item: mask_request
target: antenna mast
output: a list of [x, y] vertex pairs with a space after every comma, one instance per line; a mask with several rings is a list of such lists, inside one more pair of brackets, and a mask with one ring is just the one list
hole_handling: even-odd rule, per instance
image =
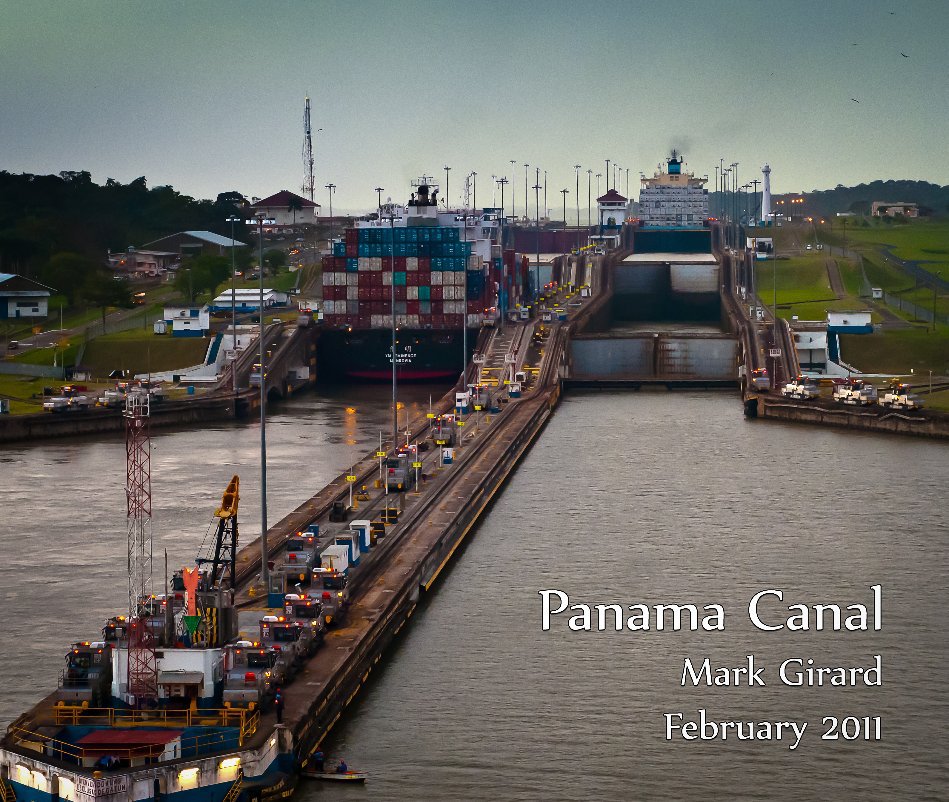
[[150, 521], [152, 512], [150, 478], [149, 392], [144, 388], [127, 394], [124, 414], [126, 427], [127, 476], [128, 612], [128, 667], [127, 674], [129, 702], [138, 707], [146, 700], [158, 700], [158, 674], [154, 638], [148, 626], [152, 567], [152, 545]]
[[302, 189], [305, 194], [312, 203], [314, 200], [314, 160], [312, 144], [312, 136], [310, 106], [310, 99], [306, 96], [305, 103], [304, 121], [305, 137], [303, 147], [304, 181]]

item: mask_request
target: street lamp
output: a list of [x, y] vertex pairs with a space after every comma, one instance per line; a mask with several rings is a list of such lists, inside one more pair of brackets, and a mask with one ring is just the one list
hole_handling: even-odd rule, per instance
[[394, 244], [394, 209], [390, 208], [390, 215], [389, 213], [391, 242], [390, 261], [390, 290], [391, 312], [391, 348], [392, 370], [391, 376], [392, 384], [393, 445], [393, 451], [398, 450], [398, 413], [397, 390], [397, 344], [396, 333], [395, 284], [394, 255], [395, 251]]
[[598, 199], [600, 196], [600, 179], [602, 175], [603, 174], [597, 173], [596, 172], [597, 184], [597, 193]]
[[[512, 185], [512, 218], [516, 219], [516, 210], [515, 189]], [[515, 178], [515, 170], [516, 160], [511, 159], [513, 160], [509, 160], [512, 167], [512, 173], [511, 182], [513, 182]]]
[[269, 591], [269, 575], [267, 537], [268, 528], [267, 523], [266, 452], [266, 431], [265, 427], [266, 405], [264, 314], [264, 275], [263, 252], [263, 226], [275, 224], [275, 220], [266, 218], [263, 212], [258, 212], [253, 219], [245, 221], [249, 224], [257, 223], [258, 232], [259, 260], [259, 360], [260, 416], [261, 430], [260, 441], [261, 463], [261, 578], [265, 591]]
[[324, 186], [329, 190], [329, 198], [330, 220], [330, 226], [332, 226], [333, 214], [332, 209], [332, 205], [333, 195], [336, 185], [332, 183], [329, 183]]
[[446, 208], [446, 212], [449, 207], [449, 201], [448, 184], [450, 167], [446, 165], [444, 168], [446, 176], [446, 181], [444, 197]]
[[592, 202], [591, 199], [592, 172], [592, 168], [587, 170], [588, 178], [588, 230], [592, 224], [591, 215]]
[[236, 308], [236, 287], [235, 278], [236, 268], [235, 264], [234, 227], [235, 223], [241, 221], [237, 216], [232, 215], [225, 219], [231, 224], [231, 241], [230, 245], [232, 258], [231, 283], [232, 338], [232, 347], [233, 355], [231, 363], [233, 390], [235, 397], [235, 416], [237, 412], [236, 405], [236, 397], [238, 389], [236, 362], [237, 353]]
[[[534, 187], [535, 191], [535, 238], [536, 256], [534, 286], [534, 293], [531, 295], [532, 299], [539, 295], [539, 281], [540, 275], [539, 270], [540, 266], [539, 257], [539, 195], [540, 185], [539, 180], [536, 180]], [[538, 179], [539, 177], [539, 169], [538, 171]]]
[[938, 282], [941, 276], [940, 270], [933, 273], [935, 277], [933, 281], [933, 319], [932, 323], [933, 327], [933, 333], [936, 333], [936, 316], [937, 300]]
[[472, 180], [472, 184], [473, 194], [472, 205], [473, 211], [477, 211], [476, 185], [476, 179], [477, 173], [474, 171], [471, 172]]
[[377, 193], [377, 211], [381, 223], [381, 194], [384, 189], [380, 187], [376, 187], [375, 190]]
[[581, 165], [575, 163], [574, 167], [576, 174], [576, 194], [575, 196], [576, 200], [577, 222], [577, 248], [578, 254], [580, 247], [580, 206], [579, 185]]
[[610, 159], [605, 159], [606, 166], [605, 175], [607, 183], [607, 193], [610, 188]]
[[524, 162], [525, 172], [525, 220], [529, 220], [529, 206], [528, 191], [529, 171], [528, 173], [529, 164]]
[[[498, 295], [499, 313], [499, 329], [503, 329], [503, 325], [504, 317], [506, 312], [503, 301], [505, 300], [504, 291], [504, 263], [502, 258]], [[508, 181], [506, 177], [497, 178], [497, 183], [501, 188], [501, 215], [499, 237], [502, 247], [504, 242], [504, 224], [505, 220], [504, 199], [504, 188]]]

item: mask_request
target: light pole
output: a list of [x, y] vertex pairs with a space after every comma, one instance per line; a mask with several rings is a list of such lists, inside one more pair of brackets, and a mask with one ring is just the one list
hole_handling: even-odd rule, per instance
[[932, 328], [934, 334], [936, 331], [936, 316], [937, 300], [938, 282], [941, 276], [941, 272], [937, 271], [934, 274], [935, 277], [933, 281], [933, 323], [932, 321], [933, 329]]
[[336, 185], [332, 183], [329, 183], [324, 186], [329, 190], [329, 198], [330, 220], [330, 226], [332, 226], [333, 215], [332, 208], [332, 203], [333, 195]]
[[[506, 312], [504, 305], [505, 296], [504, 277], [504, 264], [502, 258], [499, 280], [498, 300], [499, 310], [499, 322], [498, 326], [499, 330], [503, 328], [504, 317]], [[504, 188], [508, 181], [506, 177], [497, 178], [497, 183], [501, 188], [501, 215], [499, 237], [503, 249], [504, 237], [504, 224], [505, 220], [504, 201]]]
[[384, 189], [380, 187], [376, 187], [375, 190], [377, 193], [377, 211], [381, 223], [381, 194]]
[[[536, 178], [534, 187], [535, 191], [535, 236], [536, 258], [535, 264], [534, 291], [531, 295], [532, 299], [536, 298], [539, 294], [539, 269], [540, 265], [539, 260], [539, 195], [540, 186], [539, 182]], [[538, 178], [539, 180], [539, 169], [538, 171]]]
[[444, 168], [446, 176], [445, 196], [445, 200], [446, 210], [447, 211], [449, 207], [449, 195], [448, 191], [449, 171], [452, 168], [446, 165]]
[[398, 414], [397, 391], [397, 350], [396, 327], [395, 295], [394, 246], [394, 210], [390, 209], [390, 232], [393, 247], [390, 253], [390, 278], [391, 324], [392, 392], [393, 440], [393, 451], [398, 450]]
[[547, 198], [547, 172], [545, 169], [544, 174], [544, 182], [543, 186], [544, 190], [545, 210], [545, 219], [549, 218], [549, 210]]
[[[605, 176], [607, 183], [607, 193], [610, 188], [610, 159], [605, 160], [606, 165]], [[599, 186], [598, 189], [599, 191]]]
[[261, 465], [261, 580], [267, 593], [269, 589], [269, 575], [267, 537], [268, 530], [267, 519], [266, 451], [266, 380], [264, 322], [264, 275], [263, 252], [263, 225], [274, 224], [274, 220], [266, 218], [260, 211], [254, 219], [245, 221], [249, 224], [257, 223], [258, 229], [259, 263], [259, 350], [260, 422], [261, 426], [260, 443]]
[[[468, 362], [467, 351], [467, 328], [468, 302], [467, 281], [466, 283], [463, 304], [464, 307], [462, 317], [463, 353], [462, 392], [466, 391], [467, 383], [467, 366]], [[467, 244], [468, 211], [467, 208], [467, 190], [464, 195], [463, 223], [463, 241]], [[467, 277], [467, 260], [465, 266], [465, 274]], [[461, 252], [464, 254], [466, 249]]]
[[235, 276], [236, 268], [235, 263], [234, 240], [234, 227], [235, 223], [241, 221], [237, 216], [232, 215], [225, 219], [231, 224], [231, 242], [230, 246], [232, 259], [231, 282], [232, 341], [232, 347], [233, 355], [231, 363], [233, 391], [235, 396], [235, 416], [237, 412], [236, 405], [236, 397], [238, 390], [237, 367], [236, 363], [237, 359], [236, 303], [236, 289]]
[[477, 174], [474, 170], [471, 173], [472, 178], [472, 182], [473, 196], [472, 203], [473, 211], [477, 212], [476, 184], [476, 178]]
[[597, 196], [599, 199], [601, 190], [600, 185], [600, 179], [602, 175], [603, 174], [597, 173], [596, 172], [597, 184]]
[[591, 220], [591, 209], [592, 205], [591, 196], [592, 174], [592, 169], [587, 169], [588, 179], [588, 230], [592, 224]]
[[524, 163], [525, 171], [525, 220], [529, 220], [529, 200], [528, 195], [529, 167], [529, 163]]
[[575, 163], [574, 167], [576, 174], [576, 197], [577, 225], [577, 251], [579, 254], [580, 246], [580, 206], [579, 185], [581, 165]]
[[[516, 210], [515, 189], [512, 184], [512, 218], [516, 220]], [[516, 160], [511, 159], [513, 160], [509, 160], [512, 167], [512, 173], [511, 182], [515, 181], [515, 170]], [[503, 207], [503, 201], [502, 204]]]

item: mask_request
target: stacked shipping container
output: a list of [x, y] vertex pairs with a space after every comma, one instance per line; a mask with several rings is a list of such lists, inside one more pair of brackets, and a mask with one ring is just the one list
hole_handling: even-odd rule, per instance
[[344, 241], [335, 244], [333, 254], [323, 258], [323, 295], [324, 326], [381, 329], [392, 327], [392, 297], [394, 289], [395, 325], [411, 329], [459, 329], [466, 323], [469, 328], [481, 327], [486, 303], [486, 277], [480, 258], [472, 255], [472, 244], [462, 240], [462, 230], [456, 227], [410, 226], [347, 229]]

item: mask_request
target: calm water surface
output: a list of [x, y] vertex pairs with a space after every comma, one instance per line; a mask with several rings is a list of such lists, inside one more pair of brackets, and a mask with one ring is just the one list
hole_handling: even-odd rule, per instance
[[[333, 734], [326, 751], [372, 773], [364, 790], [305, 785], [299, 798], [529, 800], [830, 799], [949, 799], [946, 675], [949, 539], [943, 498], [949, 477], [949, 450], [931, 442], [743, 420], [733, 395], [644, 393], [569, 394], [487, 518]], [[122, 607], [125, 594], [122, 443], [104, 442], [0, 450], [0, 603], [7, 642], [23, 646], [0, 650], [0, 719], [8, 721], [55, 683], [63, 644], [73, 635], [92, 635], [104, 616]], [[241, 473], [245, 535], [256, 535], [256, 428], [228, 426], [211, 431], [155, 435], [156, 542], [169, 549], [172, 566], [190, 562], [230, 474]], [[283, 408], [270, 433], [271, 520], [276, 520], [370, 447], [387, 418], [383, 390], [350, 417], [341, 397], [307, 396]], [[725, 631], [571, 632], [562, 615], [543, 633], [538, 590], [553, 588], [569, 593], [571, 603], [719, 603], [726, 610]], [[748, 622], [747, 602], [759, 589], [782, 588], [786, 603], [871, 603], [870, 585], [883, 585], [883, 624], [881, 632], [762, 632]], [[701, 707], [712, 720], [808, 722], [798, 749], [783, 741], [666, 741], [663, 713], [680, 712], [695, 721]], [[797, 657], [827, 666], [869, 666], [877, 653], [883, 660], [883, 687], [787, 687], [776, 676], [780, 661]], [[764, 668], [765, 687], [681, 687], [683, 658], [741, 667], [751, 653]], [[823, 716], [881, 716], [881, 741], [821, 741]]]

